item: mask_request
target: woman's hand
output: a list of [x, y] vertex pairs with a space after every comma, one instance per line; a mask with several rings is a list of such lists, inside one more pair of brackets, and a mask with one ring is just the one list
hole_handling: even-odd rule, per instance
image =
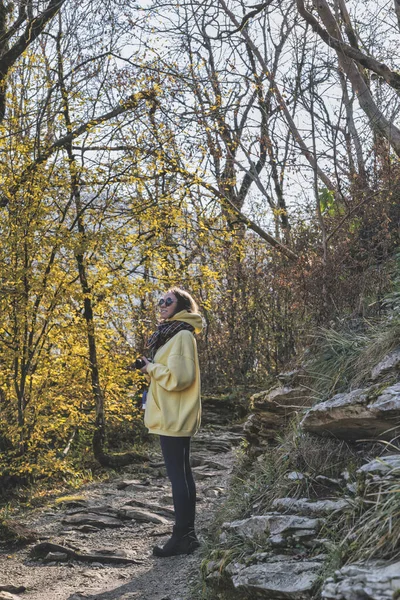
[[149, 363], [149, 361], [146, 357], [142, 356], [141, 358], [145, 363], [144, 367], [143, 367], [139, 370], [143, 373], [147, 373], [147, 367]]

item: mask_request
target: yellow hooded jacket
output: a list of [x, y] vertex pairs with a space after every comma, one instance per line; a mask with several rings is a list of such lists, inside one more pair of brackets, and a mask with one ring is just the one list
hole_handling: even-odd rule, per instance
[[[180, 437], [190, 437], [196, 432], [200, 425], [201, 411], [200, 384], [200, 375], [196, 341], [193, 334], [188, 329], [179, 332], [157, 350], [153, 362], [148, 365], [147, 372], [150, 378], [150, 385], [147, 396], [144, 422], [150, 433], [167, 436]], [[190, 313], [184, 310], [172, 316], [169, 320], [176, 320], [185, 322], [193, 326], [196, 334], [202, 331], [202, 320], [200, 315], [196, 313]]]

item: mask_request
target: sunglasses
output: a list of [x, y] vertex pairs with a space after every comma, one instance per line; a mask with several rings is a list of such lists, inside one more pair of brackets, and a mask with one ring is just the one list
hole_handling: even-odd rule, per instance
[[175, 302], [172, 298], [168, 297], [165, 301], [163, 298], [159, 300], [158, 305], [160, 307], [164, 306], [165, 304], [165, 307], [169, 307], [170, 306]]

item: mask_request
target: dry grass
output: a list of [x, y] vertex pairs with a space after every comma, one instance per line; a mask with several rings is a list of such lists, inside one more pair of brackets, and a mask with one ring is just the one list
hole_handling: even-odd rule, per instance
[[320, 329], [314, 336], [313, 358], [306, 365], [304, 377], [317, 403], [326, 400], [337, 394], [351, 390], [367, 384], [370, 378], [372, 369], [392, 351], [400, 346], [400, 316], [373, 323], [365, 322], [363, 331], [361, 332]]
[[341, 546], [347, 546], [347, 562], [375, 558], [391, 560], [400, 558], [400, 469], [396, 468], [386, 473], [384, 479], [378, 483], [372, 480], [367, 480], [363, 499], [360, 509], [361, 514], [341, 542]]

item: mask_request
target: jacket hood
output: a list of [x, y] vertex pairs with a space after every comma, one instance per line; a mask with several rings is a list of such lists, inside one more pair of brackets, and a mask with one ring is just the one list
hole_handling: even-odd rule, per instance
[[172, 321], [176, 320], [178, 321], [182, 321], [189, 324], [193, 326], [197, 335], [203, 330], [203, 324], [202, 319], [200, 314], [196, 313], [190, 313], [185, 310], [179, 312], [174, 315], [168, 320]]

